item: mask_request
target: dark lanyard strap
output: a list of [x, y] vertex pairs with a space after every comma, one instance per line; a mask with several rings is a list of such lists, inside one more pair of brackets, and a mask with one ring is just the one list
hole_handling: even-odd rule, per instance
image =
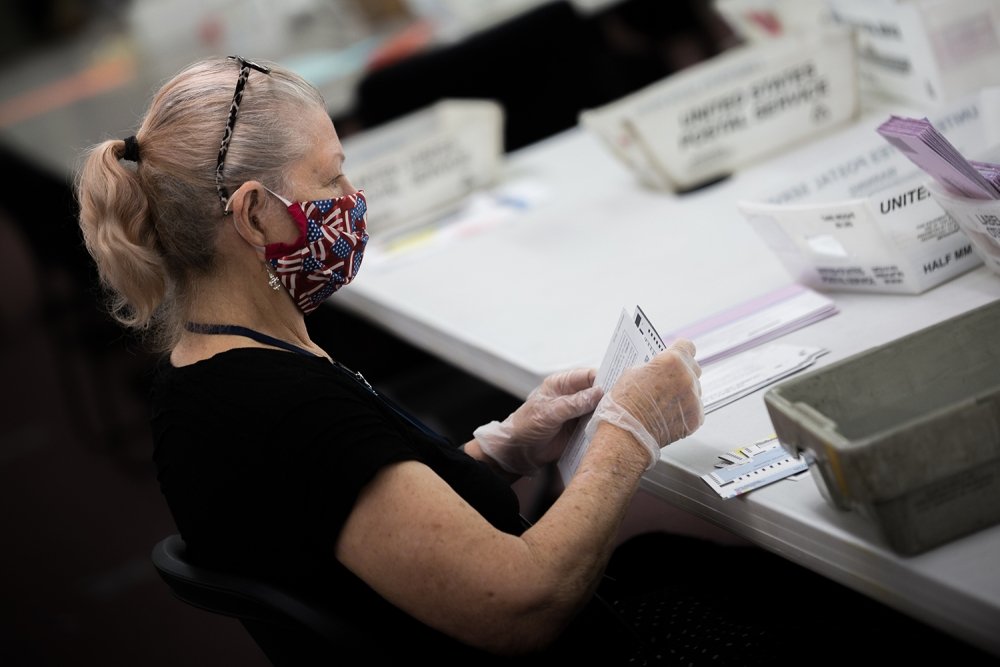
[[[240, 325], [222, 324], [209, 324], [188, 322], [185, 326], [188, 331], [200, 334], [233, 335], [246, 337], [264, 344], [273, 346], [305, 356], [316, 358], [320, 358], [320, 356], [301, 347], [288, 342]], [[375, 394], [374, 390], [361, 373], [352, 371], [339, 362], [333, 361], [332, 363], [361, 383], [369, 390]]]

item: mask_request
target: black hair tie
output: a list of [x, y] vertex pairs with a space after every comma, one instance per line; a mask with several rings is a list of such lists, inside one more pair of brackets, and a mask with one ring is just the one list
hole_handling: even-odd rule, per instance
[[124, 139], [125, 146], [122, 158], [123, 159], [133, 162], [139, 162], [139, 149], [138, 142], [135, 136], [133, 135]]

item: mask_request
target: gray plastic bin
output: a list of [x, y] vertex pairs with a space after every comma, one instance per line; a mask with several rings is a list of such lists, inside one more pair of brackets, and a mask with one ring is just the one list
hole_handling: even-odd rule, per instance
[[892, 549], [903, 555], [915, 554], [1000, 521], [1000, 300], [779, 384], [765, 393], [765, 404], [781, 445], [793, 455], [803, 454], [824, 497], [836, 508], [858, 511], [876, 521]]

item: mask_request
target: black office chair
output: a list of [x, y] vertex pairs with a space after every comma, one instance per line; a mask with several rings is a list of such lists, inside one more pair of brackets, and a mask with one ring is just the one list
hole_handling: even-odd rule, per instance
[[318, 664], [321, 660], [336, 664], [349, 657], [383, 657], [373, 634], [350, 619], [305, 599], [299, 594], [279, 586], [242, 576], [194, 565], [186, 559], [185, 545], [179, 534], [173, 534], [158, 542], [152, 550], [152, 561], [157, 571], [178, 599], [197, 608], [237, 619], [242, 623], [256, 643], [274, 665], [293, 665]]

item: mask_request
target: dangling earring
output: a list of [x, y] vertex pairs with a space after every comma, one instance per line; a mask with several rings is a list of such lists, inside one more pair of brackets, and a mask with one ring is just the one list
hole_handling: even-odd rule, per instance
[[268, 284], [272, 290], [277, 291], [281, 284], [279, 279], [272, 269], [269, 263], [263, 262], [268, 275]]

